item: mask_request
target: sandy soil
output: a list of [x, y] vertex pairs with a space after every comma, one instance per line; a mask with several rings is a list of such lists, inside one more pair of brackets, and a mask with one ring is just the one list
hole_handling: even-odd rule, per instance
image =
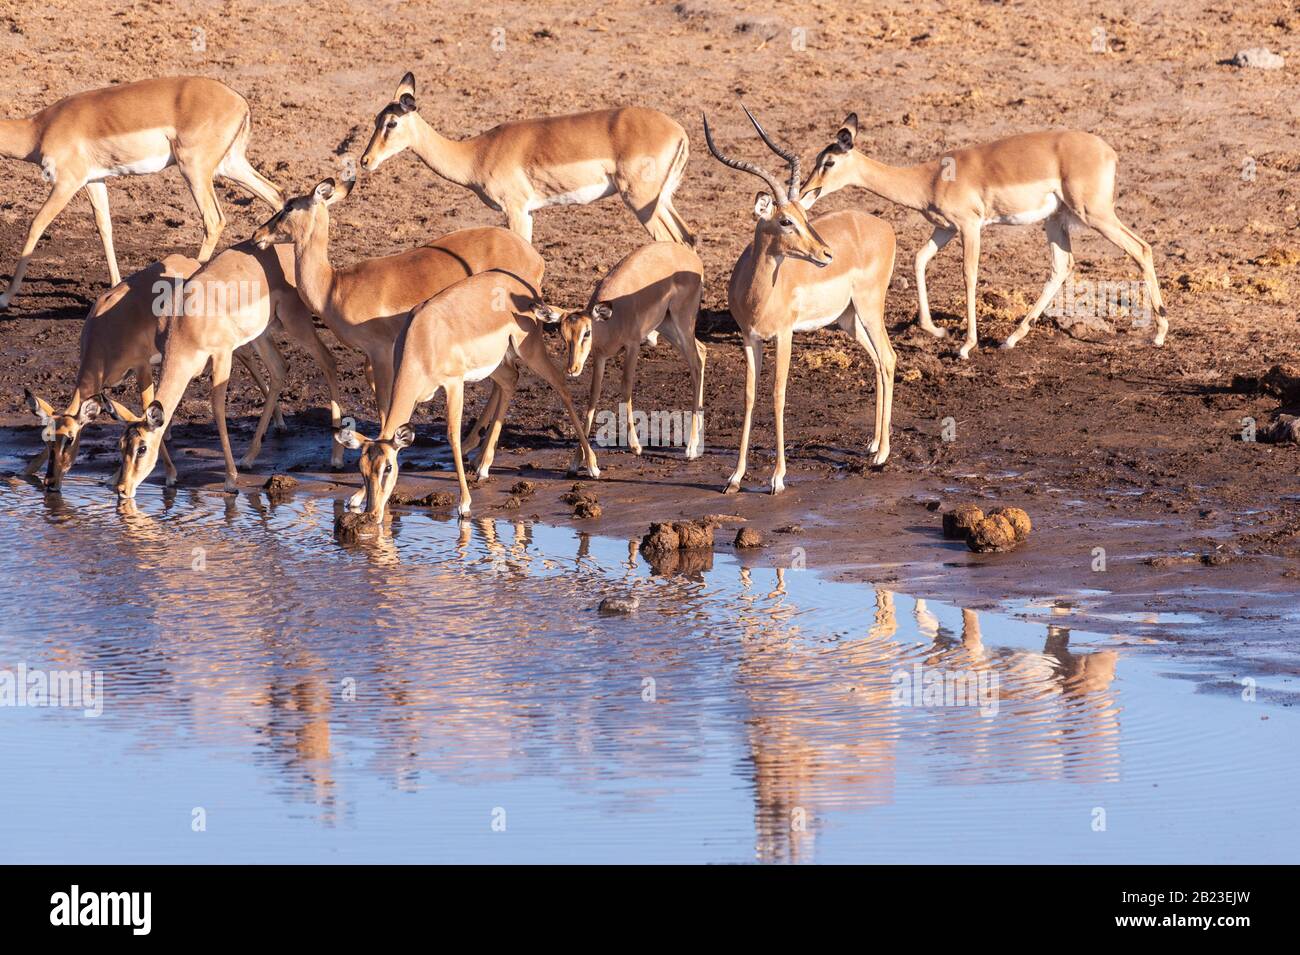
[[[357, 158], [402, 72], [415, 71], [422, 114], [447, 135], [463, 136], [509, 119], [621, 104], [653, 105], [680, 119], [692, 137], [692, 158], [676, 204], [700, 237], [707, 282], [700, 336], [709, 347], [706, 457], [687, 465], [676, 451], [603, 454], [602, 516], [592, 531], [633, 534], [651, 519], [719, 512], [740, 514], [769, 535], [760, 562], [805, 545], [809, 560], [971, 601], [1102, 587], [1109, 609], [1206, 609], [1251, 621], [1252, 633], [1294, 625], [1281, 615], [1300, 588], [1300, 448], [1239, 441], [1244, 416], [1265, 424], [1300, 398], [1261, 381], [1274, 364], [1300, 361], [1296, 313], [1300, 139], [1294, 62], [1300, 62], [1300, 16], [1289, 3], [1107, 3], [787, 3], [755, 13], [721, 0], [609, 4], [593, 15], [559, 4], [150, 3], [133, 7], [60, 1], [0, 7], [0, 56], [6, 115], [25, 114], [75, 90], [162, 74], [196, 72], [227, 80], [254, 105], [253, 163], [295, 195]], [[1120, 154], [1118, 213], [1153, 245], [1172, 324], [1166, 348], [1152, 348], [1149, 328], [1118, 327], [1097, 341], [1076, 340], [1044, 320], [1014, 352], [995, 349], [1042, 287], [1049, 265], [1038, 227], [986, 230], [981, 275], [981, 351], [959, 363], [952, 335], [939, 342], [915, 330], [911, 256], [929, 234], [921, 217], [854, 190], [831, 196], [816, 211], [863, 207], [895, 225], [900, 249], [887, 316], [899, 358], [893, 456], [882, 473], [861, 473], [871, 429], [870, 365], [864, 353], [837, 331], [799, 336], [786, 415], [790, 470], [786, 497], [717, 494], [734, 463], [745, 373], [735, 327], [726, 311], [726, 275], [751, 233], [753, 181], [711, 161], [698, 117], [706, 109], [731, 151], [768, 162], [735, 103], [739, 95], [777, 133], [812, 157], [851, 109], [862, 119], [859, 147], [888, 162], [924, 161], [952, 147], [1043, 127], [1072, 126], [1101, 134]], [[20, 403], [24, 384], [60, 403], [70, 390], [81, 320], [107, 279], [88, 204], [80, 197], [46, 235], [22, 296], [0, 321], [0, 411], [5, 451], [34, 450], [39, 439]], [[335, 263], [400, 250], [466, 224], [501, 224], [472, 194], [439, 180], [408, 152], [361, 181], [358, 193], [334, 210]], [[617, 200], [538, 213], [534, 241], [548, 262], [547, 298], [578, 305], [605, 271], [646, 237]], [[200, 220], [175, 171], [110, 184], [120, 264], [126, 274], [171, 251], [196, 251]], [[504, 435], [503, 477], [475, 495], [482, 515], [503, 511], [513, 469], [535, 464], [543, 485], [519, 512], [557, 518], [568, 443], [545, 387], [534, 379], [521, 391]], [[1013, 554], [981, 559], [938, 537], [938, 515], [924, 501], [996, 500], [1026, 507], [1037, 523], [1032, 542]], [[306, 357], [297, 351], [286, 403], [295, 436], [269, 443], [253, 488], [273, 471], [325, 465], [321, 392]], [[0, 199], [0, 274], [7, 274], [44, 187], [35, 167], [3, 161], [12, 178]], [[205, 388], [197, 382], [180, 410], [185, 482], [217, 481]], [[665, 344], [642, 358], [641, 408], [686, 409], [689, 379]], [[955, 243], [930, 265], [930, 294], [939, 322], [957, 333], [964, 306]], [[1081, 280], [1132, 280], [1137, 271], [1098, 235], [1075, 237]], [[233, 188], [221, 188], [231, 242], [246, 237], [270, 210]], [[748, 488], [764, 489], [772, 458], [771, 398], [760, 402]], [[1238, 50], [1257, 45], [1289, 57], [1285, 70], [1240, 69], [1225, 62]], [[357, 357], [338, 348], [353, 413], [371, 416]], [[99, 430], [81, 473], [107, 473], [114, 433]], [[441, 440], [441, 400], [418, 422], [424, 444]], [[232, 391], [233, 414], [252, 414], [256, 396], [244, 379]], [[421, 476], [408, 470], [411, 489], [451, 488], [447, 474]], [[1218, 554], [1213, 560], [1150, 566], [1146, 557]], [[1093, 548], [1107, 549], [1108, 572], [1092, 573]], [[956, 421], [956, 441], [941, 440], [943, 419]], [[771, 533], [791, 521], [805, 527], [799, 536]], [[607, 408], [620, 375], [607, 379]]]

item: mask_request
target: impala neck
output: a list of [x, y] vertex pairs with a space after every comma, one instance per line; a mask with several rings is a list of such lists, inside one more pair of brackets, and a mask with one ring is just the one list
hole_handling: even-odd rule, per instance
[[461, 186], [468, 186], [473, 180], [472, 167], [475, 150], [471, 142], [461, 142], [449, 139], [441, 135], [421, 117], [416, 113], [416, 134], [412, 143], [412, 149], [436, 174]]
[[929, 206], [935, 163], [927, 163], [910, 166], [894, 166], [879, 162], [857, 151], [847, 154], [852, 156], [852, 183], [894, 203], [916, 210], [922, 210]]
[[779, 278], [779, 270], [785, 257], [775, 252], [772, 247], [774, 240], [763, 231], [761, 225], [756, 227], [751, 250], [750, 277], [746, 288], [740, 290], [742, 299], [751, 315], [757, 315], [772, 301]]
[[37, 162], [38, 138], [35, 122], [28, 118], [0, 119], [0, 157]]
[[154, 398], [162, 405], [164, 413], [164, 427], [169, 427], [176, 409], [191, 381], [202, 373], [210, 355], [196, 352], [182, 356], [166, 342], [164, 346], [165, 351], [157, 389]]
[[311, 311], [326, 321], [331, 313], [327, 307], [330, 294], [334, 284], [335, 272], [330, 264], [328, 251], [330, 226], [328, 210], [323, 208], [318, 211], [310, 228], [302, 238], [294, 242], [296, 284], [301, 298]]

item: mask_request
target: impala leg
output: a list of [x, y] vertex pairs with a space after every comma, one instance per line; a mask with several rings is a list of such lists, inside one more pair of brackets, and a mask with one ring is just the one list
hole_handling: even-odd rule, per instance
[[854, 303], [855, 318], [854, 327], [855, 338], [871, 357], [876, 370], [875, 421], [875, 433], [869, 450], [872, 454], [871, 465], [879, 467], [889, 458], [894, 380], [896, 367], [896, 355], [888, 336], [884, 318], [884, 288], [877, 290], [866, 290], [859, 299], [855, 294]]
[[103, 182], [92, 182], [86, 184], [84, 188], [91, 203], [96, 224], [108, 263], [111, 285], [117, 285], [121, 280], [119, 269], [114, 247], [107, 188]]
[[927, 243], [917, 253], [915, 259], [915, 274], [917, 286], [919, 324], [923, 330], [939, 338], [945, 337], [946, 330], [934, 324], [931, 316], [926, 281], [926, 270], [931, 259], [945, 246], [949, 243], [956, 234], [956, 230], [950, 227], [936, 227]]
[[238, 488], [237, 479], [238, 475], [230, 444], [225, 413], [226, 398], [233, 357], [229, 351], [222, 351], [212, 355], [212, 383], [211, 398], [214, 416], [226, 466], [226, 478], [224, 487], [227, 492], [237, 492]]
[[[590, 385], [588, 405], [585, 418], [585, 427], [584, 432], [590, 439], [590, 436], [598, 406], [607, 359], [603, 357], [592, 357], [592, 376]], [[576, 449], [569, 470], [575, 471], [579, 469], [583, 462], [582, 451], [580, 447]]]
[[211, 258], [225, 224], [225, 219], [218, 202], [213, 184], [215, 168], [212, 164], [201, 164], [193, 157], [177, 156], [177, 165], [191, 192], [202, 217], [204, 232], [204, 240], [197, 256], [198, 262], [205, 263]]
[[481, 482], [488, 479], [491, 466], [507, 409], [515, 391], [518, 379], [518, 371], [507, 363], [503, 363], [493, 375], [495, 403], [493, 417], [488, 426], [488, 432], [476, 463], [476, 479]]
[[[336, 358], [317, 333], [309, 313], [295, 294], [291, 293], [277, 305], [277, 315], [285, 329], [313, 358], [324, 381], [329, 398], [332, 431], [339, 431], [342, 418]], [[344, 447], [331, 437], [330, 467], [336, 470], [341, 469], [344, 461]]]
[[744, 343], [746, 361], [745, 410], [739, 450], [739, 458], [736, 468], [730, 477], [724, 493], [735, 493], [739, 491], [741, 482], [746, 472], [747, 457], [750, 439], [757, 381], [761, 376], [763, 358], [762, 341], [752, 336], [746, 336]]
[[496, 417], [500, 398], [500, 389], [494, 375], [490, 393], [479, 414], [464, 440], [463, 450], [467, 454], [480, 447], [487, 431]]
[[[254, 357], [255, 349], [250, 345], [242, 345], [235, 349], [233, 357], [239, 361], [254, 383], [265, 402], [269, 393], [269, 386], [258, 369]], [[281, 410], [277, 404], [274, 411], [273, 424], [279, 432], [286, 429]]]
[[[596, 458], [570, 395], [565, 385], [563, 376], [551, 361], [539, 332], [527, 336], [517, 348], [520, 358], [527, 367], [546, 381], [560, 398], [576, 431], [588, 472], [591, 478], [598, 480], [600, 473]], [[576, 475], [576, 469], [571, 471], [571, 476]]]
[[786, 471], [783, 422], [786, 392], [792, 347], [792, 330], [786, 329], [776, 336], [776, 359], [773, 398], [777, 452], [777, 459], [770, 483], [771, 494], [780, 494], [784, 489], [784, 478]]
[[277, 346], [265, 334], [251, 343], [267, 368], [268, 391], [257, 428], [249, 448], [238, 464], [245, 469], [251, 468], [259, 453], [263, 439], [278, 403], [278, 399], [287, 375], [287, 366]]
[[633, 392], [635, 387], [637, 367], [639, 360], [639, 345], [629, 345], [626, 349], [624, 361], [623, 390], [623, 404], [626, 410], [626, 438], [627, 444], [632, 453], [639, 456], [643, 451], [635, 423], [632, 402]]
[[468, 517], [471, 512], [471, 497], [462, 456], [461, 435], [464, 389], [464, 380], [457, 379], [445, 382], [445, 391], [447, 407], [447, 423], [448, 435], [460, 490], [460, 501], [458, 507], [458, 513], [461, 518]]
[[976, 287], [980, 249], [980, 230], [976, 228], [962, 230], [961, 239], [963, 250], [963, 265], [966, 295], [967, 326], [965, 340], [959, 351], [959, 358], [968, 360], [970, 352], [977, 349]]
[[373, 366], [373, 371], [380, 429], [382, 433], [390, 409], [389, 405], [392, 399], [394, 371], [390, 360], [386, 360]]
[[34, 457], [30, 459], [24, 470], [24, 475], [30, 477], [36, 474], [45, 466], [50, 454], [50, 445], [44, 442], [41, 449]]
[[1010, 350], [1029, 332], [1031, 323], [1038, 318], [1053, 300], [1073, 269], [1074, 261], [1068, 227], [1060, 217], [1053, 217], [1047, 221], [1045, 228], [1052, 258], [1052, 272], [1039, 298], [1014, 332], [1007, 338], [1002, 347]]
[[66, 180], [55, 184], [49, 195], [34, 217], [30, 225], [27, 236], [8, 288], [4, 294], [0, 296], [0, 309], [6, 308], [12, 302], [21, 286], [28, 264], [42, 235], [56, 216], [62, 211], [82, 184], [78, 181]]
[[508, 228], [531, 244], [533, 223], [531, 213], [521, 207], [508, 207], [506, 211]]
[[1157, 346], [1163, 345], [1168, 329], [1165, 307], [1154, 267], [1154, 259], [1151, 246], [1119, 220], [1112, 210], [1103, 214], [1090, 214], [1084, 221], [1109, 241], [1127, 254], [1142, 270], [1147, 289], [1155, 315], [1157, 330], [1153, 343]]

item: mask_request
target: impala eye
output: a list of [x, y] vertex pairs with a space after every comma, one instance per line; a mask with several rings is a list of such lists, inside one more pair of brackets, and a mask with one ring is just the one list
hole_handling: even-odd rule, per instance
[[834, 166], [834, 160], [828, 157], [824, 162], [824, 168], [830, 168]]
[[787, 217], [783, 217], [780, 221], [780, 226], [787, 228], [793, 227], [794, 223], [791, 219]]
[[147, 449], [147, 445], [141, 444], [137, 448], [135, 453], [137, 457], [143, 457]]

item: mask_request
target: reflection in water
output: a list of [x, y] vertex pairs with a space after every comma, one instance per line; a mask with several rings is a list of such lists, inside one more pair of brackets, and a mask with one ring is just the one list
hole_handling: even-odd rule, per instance
[[[196, 751], [255, 768], [259, 783], [237, 795], [254, 817], [233, 839], [229, 857], [242, 858], [307, 810], [315, 833], [377, 825], [373, 784], [418, 800], [441, 792], [440, 806], [465, 804], [464, 815], [432, 808], [443, 853], [470, 844], [502, 787], [529, 783], [531, 796], [516, 796], [516, 818], [548, 820], [549, 845], [587, 856], [695, 858], [807, 861], [844, 848], [843, 830], [877, 812], [906, 811], [920, 828], [963, 811], [960, 794], [996, 784], [1028, 785], [1013, 797], [1040, 806], [1051, 788], [1123, 784], [1117, 651], [1071, 646], [1071, 632], [968, 609], [938, 608], [890, 591], [829, 583], [801, 570], [743, 568], [727, 556], [678, 574], [650, 573], [630, 544], [517, 521], [440, 521], [421, 513], [395, 513], [389, 533], [343, 547], [329, 533], [339, 505], [304, 497], [285, 502], [191, 490], [117, 506], [74, 481], [62, 497], [0, 488], [0, 524], [14, 546], [0, 556], [0, 571], [27, 582], [40, 601], [5, 594], [0, 667], [22, 660], [106, 672], [107, 704], [100, 724], [73, 727], [87, 750], [124, 737], [128, 759], [183, 763]], [[900, 705], [895, 691], [900, 673], [972, 674], [995, 688], [992, 711], [972, 705]], [[641, 612], [613, 619], [592, 612], [602, 595], [639, 593]], [[34, 840], [61, 830], [57, 816], [2, 823]], [[712, 835], [681, 836], [684, 812], [708, 819]], [[890, 856], [887, 833], [859, 847], [862, 860]], [[86, 786], [74, 759], [50, 785]], [[52, 758], [32, 745], [20, 755], [38, 768]], [[731, 801], [742, 793], [750, 808], [737, 815]], [[0, 756], [24, 745], [10, 736]]]

